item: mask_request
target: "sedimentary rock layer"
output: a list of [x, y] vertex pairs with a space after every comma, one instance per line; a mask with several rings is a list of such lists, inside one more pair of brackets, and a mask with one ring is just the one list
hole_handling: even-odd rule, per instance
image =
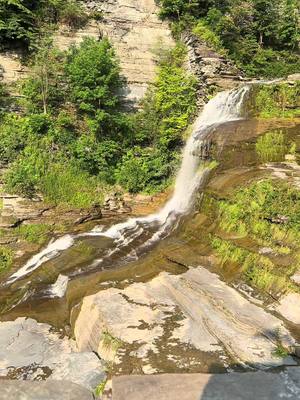
[[[85, 298], [75, 326], [75, 336], [80, 350], [96, 350], [101, 357], [115, 361], [121, 364], [126, 357], [126, 363], [130, 362], [128, 351], [132, 362], [139, 360], [151, 371], [161, 370], [153, 361], [153, 354], [159, 354], [159, 363], [164, 358], [169, 361], [173, 359], [175, 367], [179, 349], [195, 349], [194, 358], [197, 359], [197, 351], [224, 354], [229, 354], [231, 358], [240, 363], [246, 363], [262, 368], [294, 362], [290, 357], [280, 358], [273, 355], [279, 342], [284, 346], [291, 349], [295, 347], [296, 343], [281, 321], [247, 299], [220, 280], [218, 276], [201, 267], [192, 268], [182, 275], [170, 275], [164, 272], [148, 283], [135, 283], [122, 290], [111, 288]], [[109, 342], [118, 345], [110, 347]]]

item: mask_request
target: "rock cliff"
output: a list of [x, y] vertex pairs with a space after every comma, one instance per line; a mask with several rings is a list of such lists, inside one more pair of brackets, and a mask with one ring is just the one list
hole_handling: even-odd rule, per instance
[[[114, 45], [121, 64], [122, 73], [127, 83], [123, 95], [129, 103], [136, 105], [145, 94], [148, 84], [154, 80], [156, 67], [154, 49], [159, 45], [169, 47], [173, 45], [173, 40], [167, 23], [160, 21], [157, 14], [158, 10], [154, 0], [97, 0], [84, 2], [89, 13], [97, 11], [103, 15], [101, 21], [92, 20], [83, 28], [76, 31], [69, 29], [62, 25], [54, 35], [54, 44], [63, 50], [68, 48], [72, 44], [80, 43], [84, 37], [89, 36], [97, 38], [107, 36]], [[10, 83], [15, 81], [26, 74], [26, 68], [23, 67], [17, 54], [7, 53], [0, 55], [0, 66], [2, 66], [2, 76], [4, 81]]]

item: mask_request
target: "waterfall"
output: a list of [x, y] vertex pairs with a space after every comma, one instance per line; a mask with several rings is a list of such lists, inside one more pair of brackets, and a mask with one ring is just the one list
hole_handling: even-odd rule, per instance
[[100, 259], [94, 261], [93, 266], [99, 265], [113, 254], [128, 246], [149, 229], [155, 227], [154, 233], [147, 237], [144, 242], [128, 252], [128, 257], [136, 257], [137, 252], [169, 234], [175, 226], [180, 216], [187, 214], [192, 206], [195, 193], [208, 171], [205, 167], [199, 170], [200, 160], [197, 151], [201, 143], [214, 128], [224, 123], [237, 120], [242, 118], [242, 108], [245, 97], [249, 90], [248, 86], [233, 90], [221, 92], [206, 104], [201, 113], [194, 124], [193, 132], [187, 142], [183, 152], [181, 167], [177, 175], [174, 192], [171, 198], [159, 212], [145, 217], [131, 218], [125, 222], [114, 225], [107, 229], [96, 228], [87, 233], [75, 236], [66, 235], [56, 240], [51, 241], [46, 248], [34, 256], [5, 282], [9, 284], [30, 273], [45, 262], [53, 258], [73, 245], [76, 238], [87, 236], [102, 236], [112, 238], [114, 242], [113, 247]]

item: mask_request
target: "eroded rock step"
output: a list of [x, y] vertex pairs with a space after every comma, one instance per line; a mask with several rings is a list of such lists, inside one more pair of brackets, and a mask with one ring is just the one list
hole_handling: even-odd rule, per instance
[[208, 375], [210, 374], [194, 374], [143, 376], [126, 376], [118, 377], [113, 379], [113, 400], [189, 400], [279, 400], [283, 399], [296, 400], [300, 399], [300, 368], [295, 368], [291, 367], [278, 374], [273, 374], [260, 371], [259, 372], [222, 374]]
[[294, 352], [298, 345], [281, 320], [251, 302], [224, 282], [216, 275], [201, 267], [190, 269], [181, 275], [171, 275], [164, 272], [148, 283], [135, 283], [122, 290], [114, 288], [101, 291], [94, 295], [84, 298], [80, 313], [75, 325], [76, 340], [81, 351], [94, 350], [105, 360], [113, 361], [116, 366], [113, 373], [123, 373], [188, 372], [203, 372], [203, 361], [214, 353], [216, 359], [226, 367], [230, 364], [249, 365], [259, 368], [268, 368], [274, 366], [293, 365], [297, 362], [290, 356], [278, 358], [276, 351], [279, 345]]

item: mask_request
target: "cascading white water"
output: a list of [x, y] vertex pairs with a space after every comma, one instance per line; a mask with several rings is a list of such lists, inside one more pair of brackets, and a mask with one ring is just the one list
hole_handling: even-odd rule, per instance
[[[246, 86], [239, 89], [219, 93], [211, 100], [206, 105], [198, 118], [195, 122], [193, 132], [187, 142], [183, 152], [182, 163], [176, 179], [174, 192], [172, 197], [158, 213], [152, 214], [146, 217], [132, 218], [123, 223], [117, 224], [103, 231], [102, 228], [97, 228], [88, 233], [76, 236], [66, 235], [54, 241], [50, 242], [48, 246], [39, 253], [34, 256], [19, 270], [10, 277], [6, 283], [11, 283], [24, 276], [30, 273], [45, 262], [55, 257], [62, 251], [67, 249], [73, 245], [75, 239], [81, 236], [104, 236], [114, 239], [114, 247], [110, 249], [105, 256], [106, 258], [128, 245], [132, 242], [150, 227], [155, 224], [156, 229], [155, 233], [142, 244], [140, 248], [144, 247], [156, 241], [171, 231], [178, 217], [187, 213], [192, 205], [195, 192], [207, 172], [205, 168], [199, 172], [200, 157], [197, 154], [197, 150], [202, 141], [213, 128], [227, 122], [237, 120], [241, 118], [241, 110], [245, 96], [250, 88]], [[100, 264], [103, 259], [95, 261], [95, 265]]]

